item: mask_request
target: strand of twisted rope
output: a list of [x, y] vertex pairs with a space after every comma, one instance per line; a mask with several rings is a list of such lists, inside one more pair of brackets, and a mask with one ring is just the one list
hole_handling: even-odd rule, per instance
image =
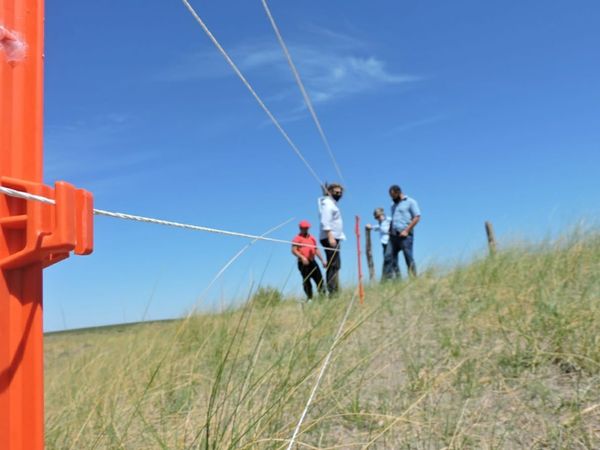
[[296, 440], [303, 422], [305, 419], [311, 404], [314, 399], [322, 378], [329, 364], [333, 352], [337, 345], [340, 338], [341, 338], [344, 327], [356, 298], [357, 292], [355, 291], [349, 303], [331, 346], [322, 365], [308, 400], [293, 433], [288, 445], [287, 450], [291, 450]]
[[345, 183], [345, 181], [332, 149], [319, 120], [309, 95], [306, 89], [295, 64], [294, 63], [288, 48], [272, 14], [267, 4], [266, 0], [262, 0], [262, 4], [281, 47], [286, 57], [289, 66], [293, 74], [297, 84], [302, 94], [305, 103], [310, 113], [322, 140], [329, 155], [341, 182]]
[[[230, 258], [224, 266], [220, 269], [207, 286], [202, 292], [199, 297], [202, 298], [210, 289], [214, 284], [233, 263], [247, 250], [254, 244], [259, 240], [255, 239], [248, 243], [237, 252], [234, 256]], [[268, 230], [259, 237], [265, 237], [271, 233], [281, 228], [291, 222], [294, 218], [293, 217]]]
[[[93, 210], [94, 215], [110, 217], [120, 219], [166, 226], [184, 229], [237, 237], [247, 238], [257, 240], [305, 247], [316, 248], [317, 246], [309, 244], [297, 243], [291, 241], [244, 233], [231, 231], [209, 227], [178, 222], [148, 217], [98, 209]], [[52, 199], [0, 186], [0, 193], [13, 197], [54, 205], [55, 201]]]
[[195, 19], [209, 38], [255, 99], [263, 110], [285, 139], [292, 149], [304, 164], [314, 178], [316, 179], [320, 186], [325, 187], [324, 183], [317, 174], [296, 145], [292, 140], [279, 122], [271, 112], [231, 58], [212, 33], [193, 7], [188, 0], [182, 0], [185, 6]]

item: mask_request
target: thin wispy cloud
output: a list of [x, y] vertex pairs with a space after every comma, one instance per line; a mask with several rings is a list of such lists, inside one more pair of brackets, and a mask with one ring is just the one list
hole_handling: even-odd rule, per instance
[[388, 135], [392, 135], [408, 131], [413, 129], [432, 124], [439, 122], [445, 119], [447, 116], [440, 114], [439, 115], [435, 115], [421, 119], [406, 122], [394, 127], [385, 134]]
[[[367, 45], [351, 37], [321, 28], [305, 35], [306, 40], [317, 40], [314, 44], [288, 42], [288, 45], [314, 103], [323, 103], [386, 87], [419, 81], [419, 76], [391, 71], [385, 61], [371, 53]], [[267, 93], [271, 98], [283, 101], [292, 98], [297, 101], [297, 92], [293, 89], [289, 89], [292, 78], [281, 50], [273, 38], [250, 44], [239, 45], [228, 51], [241, 70], [252, 79], [269, 80], [273, 87], [274, 92]], [[188, 82], [232, 76], [233, 74], [220, 55], [213, 50], [185, 55], [158, 75], [158, 80], [173, 82]]]
[[128, 148], [124, 141], [131, 129], [131, 123], [133, 119], [130, 115], [121, 113], [110, 113], [105, 115], [58, 126], [49, 125], [46, 130], [45, 137], [45, 175], [48, 180], [67, 179], [77, 183], [84, 183], [84, 187], [89, 188], [98, 184], [109, 183], [114, 180], [135, 176], [142, 170], [148, 170], [161, 156], [160, 152]]
[[306, 32], [313, 35], [317, 38], [323, 38], [331, 45], [340, 48], [346, 48], [356, 50], [368, 50], [368, 45], [366, 41], [354, 36], [312, 24], [305, 27]]

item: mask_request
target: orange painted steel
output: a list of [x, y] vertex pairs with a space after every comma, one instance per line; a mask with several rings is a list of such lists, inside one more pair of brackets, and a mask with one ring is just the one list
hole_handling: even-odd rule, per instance
[[358, 272], [358, 285], [360, 304], [364, 304], [365, 295], [364, 288], [362, 280], [363, 279], [362, 268], [361, 252], [360, 235], [360, 217], [355, 215], [355, 231], [357, 243]]
[[[93, 200], [91, 194], [60, 181], [52, 188], [43, 184], [42, 120], [43, 116], [43, 0], [0, 0], [0, 186], [6, 187], [54, 199], [56, 205], [51, 205], [0, 195], [0, 450], [36, 450], [44, 448], [43, 357], [43, 334], [42, 269], [67, 257], [71, 251], [80, 254], [91, 254], [93, 241]], [[10, 51], [16, 43], [26, 50], [24, 55]]]

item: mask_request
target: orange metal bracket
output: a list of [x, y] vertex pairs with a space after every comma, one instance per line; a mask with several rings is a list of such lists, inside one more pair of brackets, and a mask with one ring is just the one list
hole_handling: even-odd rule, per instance
[[0, 186], [6, 187], [55, 200], [54, 205], [14, 198], [7, 198], [4, 210], [9, 213], [0, 216], [0, 227], [13, 245], [8, 254], [0, 256], [0, 269], [15, 269], [39, 261], [46, 267], [67, 258], [72, 250], [77, 255], [86, 255], [92, 253], [93, 243], [93, 199], [90, 193], [63, 182], [57, 182], [55, 189], [39, 184], [0, 176]]
[[63, 182], [56, 183], [55, 188], [43, 185], [42, 178], [43, 54], [43, 0], [0, 0], [0, 186], [6, 187], [52, 199], [55, 204], [48, 204], [0, 195], [0, 450], [42, 450], [44, 445], [43, 376], [43, 334], [42, 269], [67, 257], [71, 251], [83, 255], [91, 253], [93, 240], [93, 203], [91, 194]]

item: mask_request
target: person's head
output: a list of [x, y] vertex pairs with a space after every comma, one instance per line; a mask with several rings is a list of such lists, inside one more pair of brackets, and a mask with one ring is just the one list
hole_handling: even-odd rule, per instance
[[304, 220], [299, 223], [299, 227], [300, 233], [301, 235], [306, 236], [309, 234], [309, 229], [311, 225], [307, 220]]
[[327, 186], [327, 190], [329, 195], [336, 201], [340, 200], [343, 194], [344, 189], [342, 185], [337, 183], [332, 183]]
[[382, 222], [384, 219], [385, 221], [385, 212], [383, 208], [379, 207], [375, 209], [373, 213], [373, 216], [377, 221]]
[[399, 202], [402, 198], [402, 191], [399, 185], [392, 185], [389, 189], [389, 194], [391, 198], [395, 203]]

